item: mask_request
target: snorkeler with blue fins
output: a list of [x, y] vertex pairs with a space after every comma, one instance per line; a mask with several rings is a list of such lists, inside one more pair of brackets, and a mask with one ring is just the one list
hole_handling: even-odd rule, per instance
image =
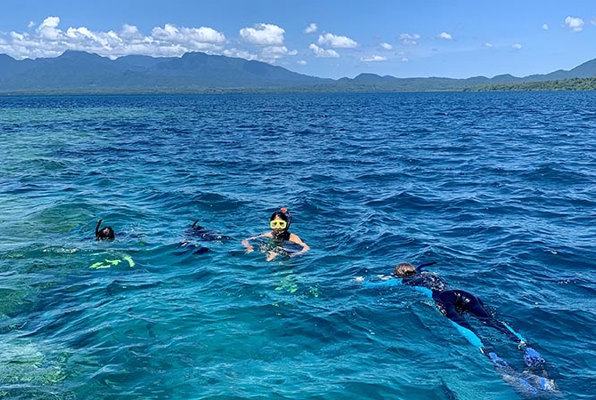
[[[285, 208], [281, 208], [280, 210], [273, 213], [270, 218], [270, 225], [271, 231], [255, 236], [247, 238], [242, 241], [242, 245], [246, 248], [246, 253], [251, 253], [255, 249], [250, 243], [250, 241], [261, 238], [265, 238], [270, 240], [269, 246], [265, 249], [267, 261], [271, 261], [279, 255], [291, 257], [297, 256], [306, 253], [310, 248], [307, 244], [303, 242], [301, 238], [295, 234], [289, 232], [292, 218], [290, 212]], [[301, 250], [297, 252], [291, 252], [282, 246], [287, 243], [293, 243], [301, 247]]]
[[[551, 392], [556, 391], [556, 386], [552, 380], [548, 378], [544, 368], [545, 361], [538, 351], [529, 346], [523, 336], [514, 330], [507, 324], [496, 319], [488, 310], [481, 300], [469, 292], [462, 290], [448, 290], [445, 281], [437, 274], [421, 270], [437, 262], [432, 262], [415, 267], [411, 264], [405, 263], [398, 264], [394, 269], [391, 276], [382, 276], [380, 282], [365, 282], [365, 286], [370, 287], [401, 285], [410, 286], [426, 295], [432, 299], [442, 314], [446, 316], [457, 329], [470, 343], [479, 348], [482, 354], [486, 355], [494, 365], [496, 370], [503, 375], [504, 380], [510, 383], [523, 393], [534, 396], [544, 392]], [[473, 315], [483, 324], [499, 331], [515, 342], [524, 353], [523, 360], [528, 369], [522, 373], [516, 371], [493, 351], [489, 351], [481, 339], [464, 316], [465, 313]]]

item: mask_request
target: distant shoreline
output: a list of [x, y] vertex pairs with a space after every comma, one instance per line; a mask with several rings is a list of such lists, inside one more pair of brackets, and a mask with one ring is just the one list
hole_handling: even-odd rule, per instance
[[339, 94], [360, 93], [428, 93], [461, 92], [499, 92], [522, 91], [591, 91], [596, 90], [596, 78], [574, 78], [563, 80], [536, 82], [510, 83], [483, 85], [467, 88], [461, 88], [425, 90], [405, 90], [396, 88], [378, 87], [374, 85], [356, 85], [340, 88], [334, 85], [277, 88], [273, 87], [257, 88], [219, 88], [182, 90], [165, 88], [161, 89], [107, 89], [91, 90], [87, 89], [49, 90], [22, 90], [0, 91], [0, 96], [39, 95], [140, 95], [179, 94], [183, 95], [204, 94], [274, 94], [309, 93], [316, 94], [335, 93]]

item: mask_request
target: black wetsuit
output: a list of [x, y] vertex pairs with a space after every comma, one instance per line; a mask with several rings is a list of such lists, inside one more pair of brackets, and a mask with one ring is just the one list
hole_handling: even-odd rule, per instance
[[265, 244], [266, 251], [271, 251], [279, 255], [284, 256], [290, 256], [290, 251], [283, 246], [285, 242], [289, 242], [291, 233], [287, 230], [282, 232], [278, 235], [272, 234], [272, 238], [270, 239], [269, 243]]
[[520, 339], [514, 335], [503, 323], [494, 318], [486, 308], [482, 301], [472, 294], [463, 290], [446, 290], [447, 284], [436, 273], [423, 272], [411, 277], [401, 279], [403, 284], [411, 286], [422, 287], [429, 289], [432, 293], [432, 298], [441, 312], [452, 321], [465, 328], [474, 331], [468, 321], [464, 318], [463, 313], [467, 312], [475, 316], [484, 324], [492, 327], [505, 334], [517, 343]]
[[280, 245], [285, 241], [289, 241], [290, 239], [291, 233], [288, 231], [283, 231], [278, 235], [273, 234], [273, 238], [272, 240], [276, 243], [274, 244]]

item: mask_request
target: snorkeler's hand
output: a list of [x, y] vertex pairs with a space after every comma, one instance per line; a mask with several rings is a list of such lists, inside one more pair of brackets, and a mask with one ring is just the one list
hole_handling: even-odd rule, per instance
[[252, 246], [247, 246], [246, 249], [246, 254], [248, 254], [254, 251], [254, 247]]

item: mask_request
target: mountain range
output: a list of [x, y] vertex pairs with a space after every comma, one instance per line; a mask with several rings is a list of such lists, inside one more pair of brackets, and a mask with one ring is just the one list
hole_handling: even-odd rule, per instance
[[560, 70], [548, 74], [517, 77], [510, 75], [500, 75], [490, 78], [481, 76], [464, 79], [440, 78], [400, 78], [363, 73], [354, 78], [328, 79], [300, 74], [281, 67], [261, 62], [195, 52], [185, 54], [181, 57], [157, 58], [146, 56], [124, 56], [114, 60], [91, 53], [76, 51], [66, 51], [60, 57], [16, 60], [7, 55], [0, 55], [0, 93], [65, 92], [88, 93], [129, 92], [202, 92], [225, 91], [351, 91], [419, 91], [464, 90], [476, 87], [499, 84], [510, 84], [596, 77], [596, 59], [588, 61], [568, 71]]

